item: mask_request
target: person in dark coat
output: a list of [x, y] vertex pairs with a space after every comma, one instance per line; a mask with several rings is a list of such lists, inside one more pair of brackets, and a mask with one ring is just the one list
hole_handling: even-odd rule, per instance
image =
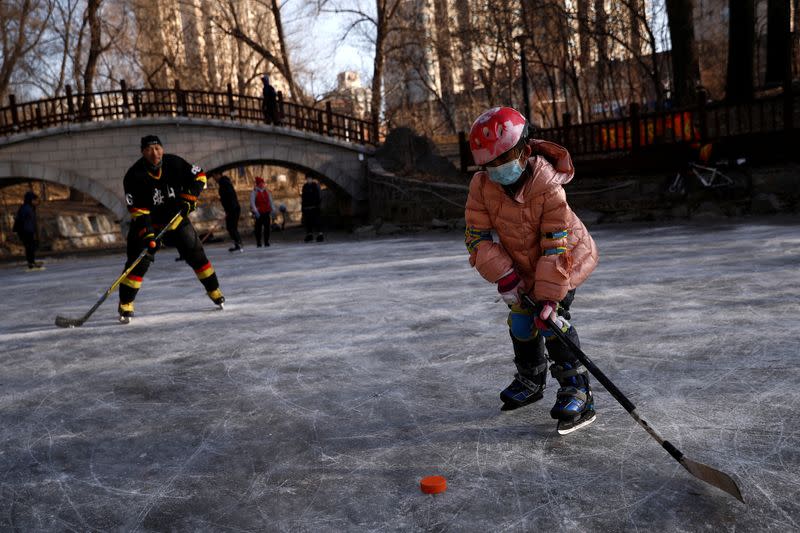
[[317, 232], [316, 242], [322, 242], [324, 238], [321, 227], [321, 190], [319, 184], [310, 177], [306, 177], [306, 183], [302, 186], [301, 197], [302, 221], [306, 231], [305, 242], [310, 242], [314, 240], [313, 232]]
[[237, 194], [229, 176], [216, 174], [214, 178], [218, 185], [219, 189], [219, 195], [221, 203], [226, 215], [225, 221], [227, 230], [234, 244], [233, 248], [229, 248], [229, 252], [243, 251], [242, 240], [238, 230], [238, 227], [241, 210]]
[[262, 111], [263, 109], [265, 124], [271, 124], [280, 125], [280, 119], [278, 115], [277, 102], [277, 94], [275, 88], [269, 84], [269, 75], [262, 76], [262, 81], [264, 85], [263, 90]]
[[38, 197], [34, 192], [29, 191], [24, 194], [23, 204], [19, 209], [16, 215], [14, 224], [13, 231], [17, 233], [24, 246], [28, 269], [40, 269], [43, 267], [42, 263], [35, 260], [35, 253], [38, 247], [38, 241], [36, 213], [36, 207], [39, 203]]

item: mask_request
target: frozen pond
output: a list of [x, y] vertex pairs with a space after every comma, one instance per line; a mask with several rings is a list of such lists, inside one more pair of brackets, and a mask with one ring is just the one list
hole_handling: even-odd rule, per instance
[[[55, 315], [82, 316], [121, 271], [122, 255], [50, 260], [45, 272], [29, 273], [10, 265], [0, 266], [0, 512], [1, 530], [350, 531], [783, 531], [800, 530], [800, 236], [798, 221], [765, 219], [738, 225], [601, 226], [592, 230], [602, 255], [598, 270], [577, 293], [572, 315], [586, 352], [636, 405], [644, 418], [690, 458], [722, 470], [737, 479], [747, 505], [692, 477], [643, 431], [600, 385], [595, 386], [598, 420], [588, 428], [560, 437], [548, 413], [558, 385], [550, 377], [544, 401], [513, 412], [500, 412], [499, 391], [509, 383], [514, 370], [504, 308], [492, 287], [469, 268], [461, 233], [316, 244], [284, 243], [231, 256], [223, 243], [207, 247], [229, 303], [217, 312], [187, 265], [173, 261], [174, 250], [162, 251], [145, 279], [132, 325], [116, 325], [116, 294], [82, 327], [65, 331], [52, 325]], [[434, 496], [420, 493], [419, 479], [435, 473], [448, 478], [448, 492]]]

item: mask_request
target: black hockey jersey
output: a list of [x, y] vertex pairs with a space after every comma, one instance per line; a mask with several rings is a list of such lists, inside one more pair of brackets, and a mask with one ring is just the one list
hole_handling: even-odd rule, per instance
[[134, 222], [141, 228], [150, 228], [152, 224], [163, 225], [169, 222], [179, 210], [184, 200], [195, 201], [206, 185], [207, 178], [202, 168], [189, 163], [179, 156], [171, 154], [163, 154], [161, 169], [151, 172], [144, 158], [140, 158], [126, 173], [123, 183], [127, 207]]

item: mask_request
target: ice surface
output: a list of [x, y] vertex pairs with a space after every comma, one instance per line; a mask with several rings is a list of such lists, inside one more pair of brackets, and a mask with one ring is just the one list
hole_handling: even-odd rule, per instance
[[[548, 414], [557, 386], [551, 378], [542, 403], [501, 414], [498, 392], [511, 381], [513, 367], [504, 309], [493, 288], [469, 268], [461, 234], [453, 233], [364, 241], [342, 240], [319, 244], [283, 243], [234, 255], [222, 243], [207, 248], [228, 299], [225, 311], [216, 311], [187, 265], [173, 261], [174, 250], [162, 251], [146, 277], [131, 326], [116, 325], [116, 296], [112, 296], [82, 328], [61, 329], [52, 325], [55, 315], [82, 316], [122, 269], [121, 255], [48, 260], [47, 271], [30, 273], [6, 264], [0, 271], [0, 530], [408, 531], [784, 531], [800, 529], [800, 361], [800, 232], [796, 221], [763, 220], [740, 225], [604, 226], [593, 230], [601, 252], [601, 266], [577, 294], [572, 313], [586, 352], [634, 403], [643, 417], [687, 456], [733, 475], [748, 502], [744, 505], [687, 474], [602, 388], [596, 389], [598, 420], [583, 430], [561, 437]], [[435, 496], [420, 493], [418, 480], [434, 473], [448, 478], [448, 492]]]

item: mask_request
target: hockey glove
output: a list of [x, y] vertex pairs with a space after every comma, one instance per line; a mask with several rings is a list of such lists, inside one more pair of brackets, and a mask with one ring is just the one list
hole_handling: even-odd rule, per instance
[[180, 212], [183, 218], [187, 218], [188, 214], [196, 210], [197, 206], [197, 202], [190, 200], [183, 200], [181, 203], [181, 207]]
[[147, 253], [154, 254], [160, 248], [160, 244], [154, 237], [154, 233], [150, 232], [142, 238], [144, 248], [149, 252]]
[[569, 327], [569, 323], [557, 313], [558, 303], [551, 301], [540, 301], [537, 306], [541, 309], [538, 314], [534, 319], [535, 324], [538, 330], [546, 337], [553, 335], [546, 322], [547, 318], [551, 319], [556, 326], [563, 329], [565, 326]]
[[521, 279], [513, 270], [501, 278], [497, 283], [498, 292], [503, 300], [509, 307], [514, 306], [521, 306], [520, 293], [524, 291], [524, 285]]

